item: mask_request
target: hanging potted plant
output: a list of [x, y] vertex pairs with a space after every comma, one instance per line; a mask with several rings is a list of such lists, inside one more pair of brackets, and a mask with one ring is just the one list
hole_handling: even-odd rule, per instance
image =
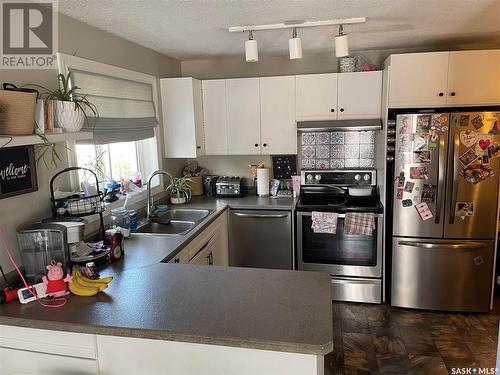
[[81, 130], [87, 117], [87, 113], [91, 113], [94, 117], [98, 117], [97, 108], [87, 99], [87, 95], [77, 92], [80, 88], [76, 86], [71, 87], [70, 82], [71, 71], [67, 76], [60, 74], [58, 76], [58, 89], [54, 90], [50, 90], [42, 86], [36, 85], [29, 85], [41, 88], [46, 91], [41, 94], [41, 98], [47, 100], [52, 100], [54, 104], [54, 113], [55, 125], [67, 132], [77, 132]]
[[170, 200], [172, 204], [182, 204], [188, 202], [191, 198], [191, 189], [190, 187], [191, 179], [183, 176], [184, 177], [177, 177], [173, 179], [171, 183], [167, 188], [167, 190], [170, 194]]

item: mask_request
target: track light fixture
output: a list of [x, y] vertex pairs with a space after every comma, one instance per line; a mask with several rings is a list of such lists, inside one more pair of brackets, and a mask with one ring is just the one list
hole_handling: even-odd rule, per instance
[[257, 62], [258, 60], [258, 48], [257, 41], [253, 39], [253, 32], [251, 29], [249, 32], [249, 38], [245, 43], [245, 53], [246, 61], [249, 62]]
[[345, 57], [349, 55], [348, 39], [348, 35], [344, 34], [343, 26], [341, 23], [339, 26], [338, 34], [335, 38], [335, 53], [336, 57]]
[[289, 53], [290, 59], [298, 59], [302, 58], [302, 53], [301, 38], [297, 38], [297, 29], [293, 27], [292, 32], [292, 37], [289, 41]]
[[249, 38], [245, 43], [245, 54], [247, 62], [254, 62], [258, 61], [258, 52], [257, 41], [253, 39], [253, 31], [284, 29], [292, 29], [292, 38], [289, 39], [289, 47], [290, 59], [297, 59], [302, 58], [302, 52], [301, 39], [297, 37], [297, 28], [318, 27], [339, 25], [339, 29], [338, 33], [335, 37], [335, 53], [336, 57], [345, 57], [349, 55], [348, 39], [348, 35], [344, 34], [343, 26], [349, 24], [363, 23], [367, 21], [365, 17], [359, 17], [357, 18], [338, 19], [318, 21], [288, 21], [283, 23], [259, 25], [237, 26], [228, 27], [228, 32], [249, 32]]

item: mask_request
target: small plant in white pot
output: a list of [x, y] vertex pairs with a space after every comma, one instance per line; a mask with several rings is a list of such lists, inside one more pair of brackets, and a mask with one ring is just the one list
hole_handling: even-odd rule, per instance
[[70, 82], [71, 72], [67, 76], [60, 74], [57, 76], [59, 88], [55, 90], [50, 90], [42, 86], [36, 85], [29, 85], [39, 87], [47, 91], [40, 96], [46, 100], [52, 100], [54, 105], [54, 113], [55, 125], [67, 132], [77, 132], [81, 130], [87, 117], [87, 113], [91, 113], [98, 118], [97, 107], [87, 99], [87, 95], [77, 92], [80, 88], [76, 86], [71, 87]]
[[191, 197], [191, 189], [190, 187], [191, 179], [184, 177], [177, 177], [172, 180], [171, 184], [167, 187], [167, 191], [169, 191], [170, 195], [170, 200], [172, 204], [182, 204], [190, 201]]

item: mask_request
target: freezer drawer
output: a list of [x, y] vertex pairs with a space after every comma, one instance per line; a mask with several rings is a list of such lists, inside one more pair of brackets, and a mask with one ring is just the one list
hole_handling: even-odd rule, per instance
[[391, 306], [435, 310], [471, 312], [485, 312], [489, 311], [493, 267], [494, 241], [434, 240], [397, 237], [393, 237], [392, 291]]
[[230, 210], [230, 230], [229, 265], [232, 266], [262, 268], [277, 269], [292, 269], [292, 260], [293, 256], [292, 245], [292, 224], [291, 211], [247, 210]]

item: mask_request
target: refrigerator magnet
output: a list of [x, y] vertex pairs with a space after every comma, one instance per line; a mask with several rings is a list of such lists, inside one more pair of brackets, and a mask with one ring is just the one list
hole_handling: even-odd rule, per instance
[[459, 137], [461, 142], [465, 147], [469, 148], [476, 144], [478, 139], [478, 135], [476, 131], [472, 130], [463, 130], [462, 132], [461, 130]]
[[412, 136], [409, 134], [405, 134], [401, 136], [399, 147], [399, 152], [411, 152], [412, 150]]
[[428, 133], [431, 126], [431, 122], [432, 116], [430, 115], [419, 115], [417, 116], [416, 133]]
[[471, 122], [475, 129], [479, 129], [484, 126], [483, 119], [483, 118], [481, 114], [479, 114], [471, 120]]
[[430, 163], [431, 161], [431, 156], [430, 151], [426, 150], [428, 151], [417, 151], [413, 153], [413, 162], [416, 163]]
[[421, 201], [424, 202], [434, 202], [435, 198], [436, 189], [436, 185], [430, 184], [424, 184], [423, 187]]
[[498, 142], [494, 142], [489, 148], [488, 146], [488, 156], [491, 160], [491, 158], [495, 158], [500, 156], [500, 145]]
[[423, 179], [427, 180], [429, 177], [429, 172], [427, 167], [410, 167], [410, 179]]
[[475, 216], [474, 215], [474, 203], [472, 202], [457, 202], [456, 205], [455, 211], [455, 215], [463, 220], [467, 217]]
[[415, 183], [413, 182], [407, 181], [404, 187], [404, 191], [410, 193], [412, 193]]
[[402, 118], [401, 125], [399, 130], [399, 134], [411, 134], [412, 132], [413, 125], [412, 122], [412, 118], [408, 116], [406, 116]]
[[402, 165], [409, 164], [413, 163], [412, 162], [412, 154], [408, 153], [401, 153], [400, 156], [400, 160]]
[[431, 149], [436, 149], [438, 145], [439, 141], [439, 136], [436, 134], [431, 134], [429, 138], [428, 148]]
[[419, 215], [423, 221], [430, 219], [433, 217], [432, 211], [431, 211], [426, 202], [422, 202], [420, 203], [415, 205], [415, 207]]
[[475, 150], [478, 155], [482, 155], [484, 151], [488, 149], [493, 143], [493, 136], [489, 135], [485, 136], [483, 135], [478, 141], [476, 145], [476, 150]]
[[477, 160], [477, 156], [473, 149], [469, 149], [463, 154], [459, 157], [459, 159], [463, 166], [466, 167], [470, 164], [476, 160]]
[[403, 196], [403, 189], [398, 188], [397, 190], [396, 197], [397, 200], [402, 200]]
[[414, 197], [413, 195], [413, 200], [414, 204], [417, 204], [421, 202], [421, 197], [416, 195]]
[[410, 207], [414, 204], [413, 203], [411, 199], [406, 199], [402, 200], [402, 206], [405, 207]]
[[414, 134], [413, 139], [414, 144], [414, 148], [413, 150], [414, 152], [428, 150], [429, 136], [428, 134], [424, 135], [418, 134]]
[[458, 120], [459, 124], [459, 126], [463, 127], [467, 127], [469, 124], [470, 116], [468, 115], [460, 115]]
[[398, 183], [397, 182], [397, 187], [398, 189], [402, 189], [404, 186], [405, 180], [405, 176], [404, 172], [400, 172], [399, 176], [396, 178]]

